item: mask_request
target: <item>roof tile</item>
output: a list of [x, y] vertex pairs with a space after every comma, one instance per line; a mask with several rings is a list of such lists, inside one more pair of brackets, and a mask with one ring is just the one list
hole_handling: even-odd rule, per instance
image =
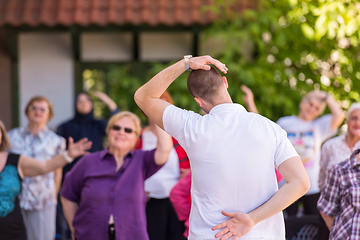
[[[167, 25], [171, 26], [177, 24], [189, 26], [196, 23], [201, 25], [210, 23], [216, 19], [215, 13], [204, 11], [203, 6], [210, 4], [216, 4], [216, 0], [0, 0], [0, 26], [7, 24], [17, 26], [24, 24], [32, 26], [37, 26], [41, 24], [52, 26], [58, 24], [66, 26], [77, 24], [85, 26], [92, 24], [102, 26], [108, 24], [114, 24], [119, 25], [130, 24], [137, 25], [141, 24], [158, 25]], [[233, 8], [236, 13], [246, 8], [256, 8], [256, 1], [246, 0], [237, 0], [237, 5]]]

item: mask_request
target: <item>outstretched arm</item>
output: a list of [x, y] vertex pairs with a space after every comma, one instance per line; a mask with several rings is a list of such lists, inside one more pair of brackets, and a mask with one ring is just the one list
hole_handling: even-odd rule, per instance
[[232, 240], [236, 240], [248, 232], [258, 223], [283, 210], [307, 192], [310, 186], [310, 182], [306, 172], [300, 159], [301, 158], [297, 156], [288, 159], [278, 166], [278, 170], [286, 182], [270, 199], [260, 206], [248, 213], [236, 212], [223, 212], [224, 215], [230, 217], [230, 219], [215, 226], [211, 229], [215, 230], [224, 228], [215, 235], [216, 238], [221, 237], [220, 240], [224, 240], [234, 236]]
[[[33, 158], [28, 157], [20, 154], [19, 165], [19, 173], [21, 177], [26, 176], [32, 176], [41, 175], [47, 173], [64, 166], [69, 163], [66, 159], [63, 154], [60, 154], [47, 161], [39, 161]], [[71, 159], [81, 156], [85, 154], [88, 154], [87, 150], [91, 148], [92, 142], [88, 141], [88, 139], [84, 138], [75, 143], [71, 137], [69, 139], [69, 144], [67, 154]]]
[[[173, 81], [181, 75], [186, 69], [184, 60], [181, 60], [176, 63], [170, 66], [162, 71], [156, 75], [149, 81], [137, 90], [134, 96], [135, 101], [137, 104], [153, 122], [163, 129], [163, 124], [162, 119], [163, 113], [166, 107], [171, 104], [167, 102], [160, 99], [161, 96]], [[228, 69], [220, 61], [216, 60], [209, 56], [203, 56], [201, 57], [196, 57], [190, 58], [189, 63], [191, 69], [195, 70], [202, 69], [206, 70], [210, 70], [210, 66], [207, 64], [212, 64], [216, 66], [219, 70], [226, 73]]]

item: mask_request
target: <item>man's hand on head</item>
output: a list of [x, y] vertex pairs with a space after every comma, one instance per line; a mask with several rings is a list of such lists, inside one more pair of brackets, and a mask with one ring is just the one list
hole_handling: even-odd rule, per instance
[[192, 70], [199, 70], [201, 69], [206, 70], [210, 70], [210, 68], [209, 64], [211, 64], [218, 68], [220, 71], [226, 74], [228, 70], [228, 68], [222, 63], [218, 60], [215, 59], [208, 55], [206, 56], [193, 57], [189, 59], [189, 65]]

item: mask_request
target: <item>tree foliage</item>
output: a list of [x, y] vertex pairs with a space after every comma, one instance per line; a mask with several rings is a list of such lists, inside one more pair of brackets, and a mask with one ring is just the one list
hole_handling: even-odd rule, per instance
[[[293, 114], [297, 114], [299, 101], [306, 92], [313, 89], [319, 89], [327, 91], [334, 95], [343, 108], [347, 109], [350, 103], [360, 100], [360, 96], [358, 92], [360, 85], [360, 3], [354, 0], [258, 0], [258, 6], [256, 10], [249, 9], [237, 14], [232, 9], [233, 0], [216, 0], [217, 5], [203, 8], [215, 12], [220, 16], [218, 20], [204, 30], [206, 37], [220, 40], [223, 44], [223, 49], [220, 54], [214, 56], [226, 64], [229, 70], [226, 76], [229, 82], [229, 91], [235, 102], [242, 103], [241, 84], [245, 84], [253, 90], [256, 103], [261, 114], [275, 121], [280, 117]], [[103, 74], [106, 79], [107, 91], [111, 97], [117, 101], [122, 109], [126, 109], [140, 113], [133, 101], [133, 94], [138, 87], [169, 64], [156, 63], [144, 65], [131, 63], [119, 66], [112, 65]], [[186, 90], [186, 73], [171, 85], [169, 91], [173, 96], [175, 104], [187, 109], [198, 110], [198, 106]]]
[[227, 77], [230, 82], [229, 90], [235, 101], [241, 102], [241, 95], [239, 89], [240, 84], [244, 83], [253, 90], [260, 113], [274, 120], [285, 115], [296, 114], [301, 97], [308, 91], [314, 89], [319, 89], [327, 91], [334, 95], [343, 108], [347, 108], [351, 102], [360, 100], [358, 91], [359, 87], [360, 71], [359, 67], [360, 59], [359, 51], [360, 23], [360, 5], [357, 1], [329, 0], [318, 0], [314, 1], [304, 0], [288, 0], [264, 1], [260, 0], [257, 10], [247, 10], [241, 14], [232, 14], [230, 1], [219, 1], [220, 16], [226, 16], [220, 19], [207, 30], [207, 36], [221, 38], [225, 41], [224, 50], [218, 57], [222, 62], [226, 63], [229, 70]]

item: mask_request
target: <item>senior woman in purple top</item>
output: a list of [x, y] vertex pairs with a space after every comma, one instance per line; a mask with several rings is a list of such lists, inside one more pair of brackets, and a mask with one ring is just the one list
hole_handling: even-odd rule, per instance
[[122, 112], [113, 116], [109, 121], [106, 131], [108, 135], [109, 148], [93, 153], [82, 158], [66, 176], [61, 192], [61, 197], [64, 213], [73, 235], [73, 239], [81, 240], [98, 239], [135, 239], [144, 240], [149, 239], [146, 230], [146, 217], [145, 210], [146, 198], [144, 188], [144, 181], [158, 170], [167, 161], [172, 145], [172, 137], [157, 127], [156, 134], [158, 138], [157, 148], [151, 151], [133, 150], [140, 133], [140, 119], [134, 114], [130, 112]]

